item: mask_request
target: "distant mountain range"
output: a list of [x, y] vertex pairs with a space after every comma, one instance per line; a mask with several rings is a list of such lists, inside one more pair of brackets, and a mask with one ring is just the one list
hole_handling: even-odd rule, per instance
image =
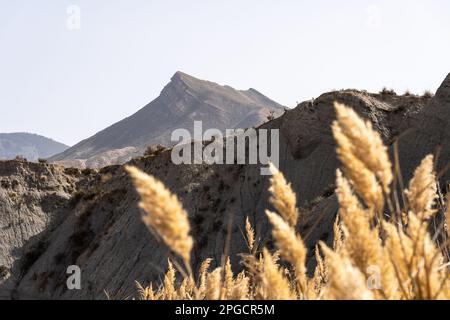
[[284, 111], [284, 107], [273, 101], [254, 89], [243, 91], [236, 90], [229, 86], [222, 86], [210, 81], [200, 80], [181, 72], [176, 72], [157, 98], [130, 117], [118, 122], [89, 138], [51, 158], [50, 161], [57, 162], [70, 166], [85, 167], [101, 167], [106, 165], [126, 162], [134, 156], [141, 154], [147, 146], [160, 144], [168, 147], [173, 144], [170, 140], [172, 131], [179, 128], [187, 129], [192, 132], [194, 121], [201, 120], [203, 124], [203, 130], [210, 128], [216, 128], [220, 130], [258, 126], [267, 121], [268, 115], [272, 113], [276, 117], [281, 115]]
[[40, 135], [28, 133], [0, 133], [0, 159], [12, 159], [19, 155], [30, 161], [36, 161], [40, 158], [46, 158], [62, 152], [70, 147]]

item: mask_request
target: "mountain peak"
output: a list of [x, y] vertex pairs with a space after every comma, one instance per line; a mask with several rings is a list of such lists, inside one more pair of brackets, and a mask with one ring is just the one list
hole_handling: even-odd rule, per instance
[[181, 71], [177, 71], [172, 77], [171, 79], [172, 83], [174, 81], [189, 82], [207, 82], [207, 81], [196, 78], [188, 74]]
[[176, 128], [185, 128], [190, 130], [193, 126], [194, 121], [203, 121], [206, 128], [216, 128], [222, 130], [235, 128], [259, 126], [267, 119], [267, 115], [274, 112], [276, 116], [281, 115], [282, 109], [280, 105], [254, 90], [246, 91], [241, 91], [206, 80], [201, 80], [178, 70], [172, 77], [170, 83], [165, 86], [159, 97], [133, 115], [103, 130], [92, 137], [85, 140], [51, 159], [55, 161], [82, 159], [88, 159], [103, 154], [108, 151], [131, 147], [145, 150], [146, 146], [159, 144], [167, 146], [172, 145], [171, 134]]
[[180, 88], [184, 90], [188, 87], [195, 90], [195, 91], [200, 90], [201, 90], [210, 82], [196, 78], [188, 74], [181, 71], [177, 71], [171, 78], [171, 80], [167, 87], [171, 87]]
[[187, 76], [190, 77], [189, 75], [181, 71], [176, 71], [172, 77], [171, 80], [178, 79], [182, 79], [182, 78]]

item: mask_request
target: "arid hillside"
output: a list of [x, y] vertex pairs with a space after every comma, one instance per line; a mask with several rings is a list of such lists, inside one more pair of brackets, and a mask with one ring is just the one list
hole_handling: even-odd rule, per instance
[[[96, 170], [65, 169], [57, 165], [38, 164], [10, 161], [0, 163], [0, 201], [2, 205], [0, 219], [0, 269], [0, 294], [2, 298], [52, 298], [83, 299], [130, 298], [136, 296], [135, 280], [144, 283], [160, 281], [167, 266], [167, 248], [152, 236], [141, 221], [141, 213], [137, 206], [138, 196], [122, 165], [111, 166]], [[389, 92], [378, 94], [349, 90], [327, 93], [312, 101], [305, 102], [261, 127], [280, 129], [280, 169], [291, 183], [302, 209], [298, 229], [310, 249], [319, 241], [333, 242], [332, 227], [337, 211], [337, 204], [334, 192], [335, 173], [338, 163], [330, 127], [335, 117], [333, 102], [338, 101], [352, 107], [362, 117], [371, 121], [374, 128], [380, 132], [385, 143], [392, 146], [397, 141], [403, 178], [408, 182], [413, 170], [428, 152], [438, 154], [437, 171], [442, 173], [439, 179], [443, 190], [450, 180], [450, 171], [443, 171], [450, 158], [450, 143], [448, 127], [450, 120], [450, 74], [433, 97], [422, 97], [411, 95], [399, 96]], [[208, 257], [214, 258], [213, 265], [219, 263], [224, 249], [227, 232], [231, 230], [230, 252], [233, 266], [239, 267], [237, 254], [248, 250], [243, 235], [245, 220], [248, 216], [263, 244], [271, 247], [269, 224], [263, 210], [270, 208], [268, 189], [269, 178], [261, 175], [257, 165], [173, 165], [170, 159], [170, 148], [147, 156], [133, 159], [130, 163], [162, 180], [171, 191], [178, 195], [189, 215], [195, 241], [192, 260], [194, 270], [198, 269], [200, 261]], [[82, 273], [82, 290], [66, 290], [66, 267], [73, 264], [80, 266]], [[314, 264], [313, 250], [310, 250], [309, 264]]]

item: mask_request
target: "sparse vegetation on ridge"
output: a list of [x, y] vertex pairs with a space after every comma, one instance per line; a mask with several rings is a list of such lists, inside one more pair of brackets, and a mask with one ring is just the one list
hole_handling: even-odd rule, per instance
[[385, 95], [396, 95], [396, 93], [393, 89], [389, 89], [386, 87], [384, 87], [380, 92], [380, 94]]
[[[141, 208], [145, 210], [144, 222], [154, 232], [184, 261], [185, 267], [176, 264], [177, 258], [172, 258], [162, 286], [156, 288], [152, 283], [148, 287], [138, 286], [142, 299], [384, 299], [450, 299], [449, 255], [448, 250], [450, 207], [448, 198], [446, 206], [439, 205], [433, 156], [427, 156], [416, 170], [404, 195], [404, 202], [399, 200], [396, 192], [398, 177], [391, 164], [387, 150], [377, 132], [372, 129], [371, 124], [360, 119], [352, 109], [342, 105], [335, 104], [337, 118], [332, 127], [337, 146], [337, 153], [344, 169], [336, 174], [336, 192], [339, 204], [339, 214], [334, 227], [334, 238], [333, 249], [321, 242], [315, 249], [316, 266], [312, 278], [306, 274], [307, 248], [295, 228], [299, 220], [295, 194], [280, 172], [273, 167], [270, 191], [270, 200], [277, 212], [267, 212], [277, 250], [273, 252], [259, 246], [252, 226], [248, 220], [245, 227], [249, 253], [242, 253], [243, 271], [236, 275], [232, 271], [229, 257], [225, 256], [220, 267], [210, 271], [211, 260], [207, 259], [202, 263], [196, 279], [190, 267], [190, 252], [192, 248], [192, 239], [189, 233], [190, 228], [186, 213], [176, 198], [158, 181], [135, 168], [128, 168], [141, 198]], [[446, 215], [441, 219], [434, 219], [439, 215]], [[177, 277], [177, 269], [182, 277]]]
[[423, 95], [423, 97], [427, 98], [431, 98], [434, 97], [434, 93], [429, 90], [426, 90]]

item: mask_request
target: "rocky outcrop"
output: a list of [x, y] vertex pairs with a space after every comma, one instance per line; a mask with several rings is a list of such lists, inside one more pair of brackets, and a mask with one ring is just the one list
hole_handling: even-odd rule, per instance
[[[0, 276], [0, 298], [5, 296], [13, 287], [5, 282], [9, 279], [19, 279], [45, 250], [45, 244], [41, 240], [61, 223], [69, 213], [66, 207], [77, 187], [76, 183], [77, 178], [66, 172], [63, 168], [45, 164], [40, 164], [23, 161], [0, 161], [0, 267], [3, 271]], [[20, 267], [16, 262], [20, 259]], [[13, 268], [14, 264], [18, 267]]]
[[[42, 232], [36, 230], [37, 236], [45, 240], [45, 244], [25, 270], [16, 277], [10, 277], [7, 282], [9, 287], [14, 289], [11, 297], [20, 299], [29, 296], [44, 298], [87, 299], [128, 298], [136, 295], [135, 280], [145, 284], [150, 281], [159, 282], [167, 264], [167, 248], [156, 240], [141, 222], [137, 195], [122, 166], [110, 166], [97, 171], [87, 170], [70, 174], [58, 167], [51, 167], [63, 177], [76, 182], [76, 187], [70, 194], [71, 199], [64, 202], [55, 211], [60, 218], [53, 228], [42, 226]], [[449, 93], [448, 78], [434, 98], [372, 94], [351, 90], [328, 93], [314, 100], [303, 103], [262, 127], [280, 129], [280, 168], [291, 183], [297, 194], [302, 214], [299, 229], [309, 248], [310, 266], [314, 263], [312, 249], [319, 240], [332, 242], [332, 226], [337, 210], [334, 188], [335, 170], [338, 166], [330, 126], [334, 118], [333, 101], [339, 101], [351, 106], [362, 116], [372, 122], [387, 144], [399, 141], [404, 177], [423, 155], [441, 146], [441, 159], [438, 170], [449, 160], [448, 153], [449, 143], [445, 125], [449, 120]], [[156, 154], [134, 159], [130, 163], [159, 178], [179, 197], [188, 212], [195, 244], [192, 258], [194, 271], [202, 259], [210, 257], [220, 264], [229, 224], [231, 228], [230, 252], [233, 266], [239, 268], [237, 253], [248, 251], [242, 233], [247, 215], [255, 226], [262, 245], [271, 246], [268, 223], [263, 210], [268, 209], [268, 177], [261, 176], [258, 165], [174, 165], [170, 160], [170, 150], [164, 150]], [[68, 290], [66, 286], [66, 268], [74, 263], [82, 269], [82, 290]], [[8, 255], [10, 270], [18, 270], [25, 260], [23, 254]], [[8, 207], [7, 215], [17, 218], [20, 210]], [[16, 225], [13, 230], [16, 234], [20, 230]], [[9, 196], [4, 194], [5, 201], [10, 201]], [[34, 166], [32, 172], [42, 170]], [[22, 248], [29, 248], [30, 244], [26, 243]], [[440, 178], [447, 180], [447, 173]]]
[[436, 93], [434, 97], [427, 106], [419, 113], [415, 115], [415, 120], [412, 126], [403, 134], [399, 140], [400, 158], [405, 177], [408, 179], [413, 170], [427, 154], [434, 154], [437, 160], [437, 171], [441, 176], [441, 188], [444, 190], [450, 186], [450, 129], [450, 74], [449, 74]]
[[[107, 164], [123, 163], [137, 153], [136, 148], [142, 154], [146, 147], [152, 145], [159, 145], [169, 146], [174, 144], [171, 140], [171, 133], [176, 129], [187, 129], [192, 133], [195, 121], [202, 121], [204, 130], [211, 128], [222, 130], [236, 128], [243, 126], [248, 127], [260, 125], [267, 120], [268, 115], [272, 112], [275, 117], [283, 114], [283, 107], [253, 89], [245, 91], [239, 91], [227, 86], [221, 86], [212, 82], [200, 80], [178, 71], [172, 78], [170, 83], [163, 89], [159, 97], [133, 115], [111, 126], [60, 154], [53, 157], [49, 160], [65, 164], [80, 164], [98, 168]], [[123, 152], [130, 148], [134, 150], [128, 150], [129, 157]]]

